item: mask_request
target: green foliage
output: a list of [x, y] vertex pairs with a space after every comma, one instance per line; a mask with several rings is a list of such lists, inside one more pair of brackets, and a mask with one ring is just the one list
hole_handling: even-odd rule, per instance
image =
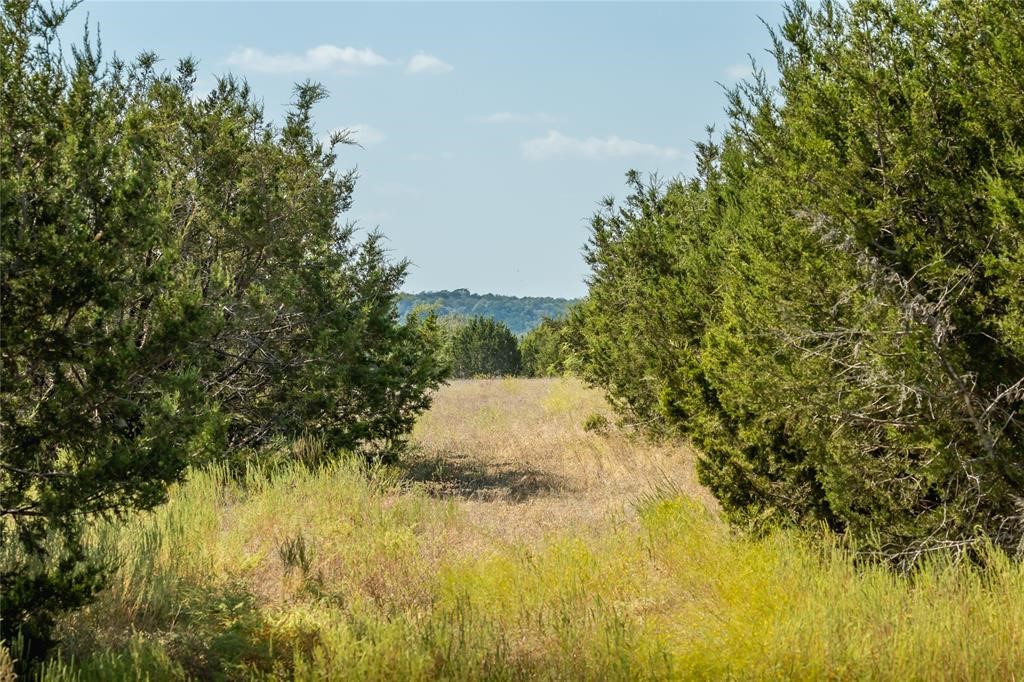
[[540, 324], [523, 336], [519, 345], [522, 358], [522, 372], [524, 376], [536, 377], [559, 376], [565, 373], [571, 363], [568, 357], [569, 351], [563, 335], [567, 323], [564, 318], [553, 319], [545, 317]]
[[584, 431], [602, 434], [607, 432], [610, 426], [609, 420], [604, 414], [592, 413], [584, 420], [583, 425]]
[[269, 123], [246, 85], [226, 77], [204, 98], [194, 96], [195, 63], [184, 59], [174, 74], [158, 73], [153, 54], [107, 64], [88, 37], [67, 62], [55, 34], [67, 13], [23, 0], [9, 0], [2, 13], [2, 115], [0, 203], [2, 222], [2, 461], [0, 465], [2, 640], [21, 629], [32, 657], [44, 650], [55, 613], [83, 604], [101, 583], [107, 567], [89, 564], [81, 550], [81, 533], [91, 519], [157, 505], [190, 463], [262, 446], [277, 438], [315, 431], [331, 447], [393, 449], [401, 440], [445, 373], [434, 352], [441, 332], [430, 316], [399, 324], [395, 305], [406, 265], [388, 262], [377, 234], [356, 243], [351, 228], [339, 226], [338, 218], [351, 202], [355, 174], [334, 171], [335, 155], [320, 144], [311, 125], [311, 109], [326, 93], [309, 82], [296, 88], [295, 104], [282, 128]]
[[1024, 421], [1024, 355], [1021, 351], [1022, 259], [1024, 100], [1019, 79], [1024, 63], [1024, 7], [1009, 0], [942, 3], [858, 1], [845, 5], [826, 1], [817, 10], [797, 1], [773, 39], [781, 80], [776, 90], [760, 75], [729, 93], [730, 127], [720, 142], [698, 144], [698, 178], [645, 186], [636, 173], [629, 176], [633, 193], [620, 209], [609, 203], [595, 219], [587, 256], [593, 272], [590, 297], [571, 321], [587, 378], [606, 387], [618, 410], [656, 432], [682, 434], [704, 450], [700, 473], [732, 519], [748, 522], [773, 518], [849, 532], [869, 550], [906, 563], [942, 546], [973, 554], [985, 537], [1015, 553], [1024, 546], [1020, 493], [1024, 488]]
[[456, 378], [469, 378], [477, 376], [512, 376], [519, 373], [521, 362], [520, 353], [516, 338], [505, 324], [488, 317], [474, 317], [464, 323], [454, 326], [448, 347], [451, 358], [452, 376]]
[[[133, 507], [150, 507], [162, 501], [167, 484], [178, 478], [191, 456], [202, 456], [217, 439], [216, 413], [208, 408], [194, 363], [173, 361], [215, 326], [175, 261], [176, 236], [162, 199], [166, 188], [158, 130], [160, 114], [142, 96], [152, 83], [145, 65], [119, 66], [101, 75], [99, 57], [87, 43], [67, 67], [50, 48], [62, 16], [16, 1], [4, 6], [2, 117], [6, 131], [0, 140], [2, 240], [3, 389], [0, 405], [4, 435], [0, 481], [3, 503], [2, 637], [10, 640], [23, 624], [28, 658], [48, 647], [47, 632], [56, 612], [84, 604], [102, 578], [102, 566], [87, 566], [78, 543], [82, 515], [106, 514]], [[24, 561], [13, 559], [12, 543], [31, 550]]]
[[417, 294], [401, 294], [398, 305], [399, 312], [403, 317], [418, 306], [432, 307], [439, 315], [466, 318], [476, 316], [491, 317], [507, 325], [516, 336], [524, 335], [548, 318], [556, 319], [563, 316], [575, 300], [545, 297], [520, 297], [491, 294], [473, 294], [464, 288], [451, 291], [424, 292]]
[[291, 537], [284, 538], [278, 546], [278, 555], [284, 567], [286, 572], [298, 568], [304, 576], [309, 572], [311, 563], [311, 550], [304, 536], [301, 532]]

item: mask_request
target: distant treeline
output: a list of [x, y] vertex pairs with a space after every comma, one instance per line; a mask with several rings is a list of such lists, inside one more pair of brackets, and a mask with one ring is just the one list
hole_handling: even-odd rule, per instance
[[453, 378], [495, 377], [504, 376], [547, 377], [562, 375], [571, 369], [571, 345], [566, 318], [544, 318], [537, 326], [521, 337], [515, 336], [506, 324], [486, 316], [465, 317], [449, 315], [439, 319], [443, 338], [441, 356], [447, 363]]
[[416, 294], [402, 294], [398, 303], [399, 314], [403, 317], [416, 306], [434, 306], [438, 316], [453, 315], [463, 317], [484, 316], [502, 322], [516, 335], [523, 335], [535, 328], [546, 318], [561, 318], [575, 301], [570, 299], [543, 297], [521, 297], [472, 293], [465, 288], [451, 291], [424, 292]]

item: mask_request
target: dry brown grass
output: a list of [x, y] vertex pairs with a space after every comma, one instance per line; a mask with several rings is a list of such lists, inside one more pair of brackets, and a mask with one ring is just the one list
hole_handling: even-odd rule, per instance
[[[439, 390], [431, 410], [421, 418], [413, 434], [414, 449], [405, 462], [410, 476], [425, 485], [432, 495], [454, 498], [467, 512], [472, 524], [494, 539], [535, 540], [554, 532], [570, 530], [575, 533], [595, 531], [612, 517], [631, 520], [635, 517], [633, 501], [653, 491], [672, 491], [701, 501], [710, 509], [717, 508], [712, 497], [696, 480], [693, 451], [681, 445], [656, 445], [614, 426], [614, 418], [600, 393], [574, 378], [529, 379], [525, 378], [457, 380]], [[586, 431], [583, 426], [588, 415], [604, 415], [612, 425], [602, 432]]]

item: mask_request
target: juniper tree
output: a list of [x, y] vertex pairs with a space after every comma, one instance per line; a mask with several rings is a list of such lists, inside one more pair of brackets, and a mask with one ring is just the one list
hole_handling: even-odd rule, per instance
[[477, 376], [511, 376], [519, 373], [521, 361], [519, 348], [515, 337], [505, 324], [488, 317], [479, 316], [471, 318], [463, 325], [456, 328], [450, 342], [450, 350], [452, 361], [452, 376], [459, 378], [467, 378]]
[[610, 204], [595, 219], [587, 255], [593, 272], [590, 297], [574, 320], [588, 377], [607, 387], [615, 404], [639, 424], [692, 439], [704, 452], [699, 471], [732, 518], [745, 522], [773, 519], [809, 525], [823, 523], [859, 538], [862, 546], [906, 565], [939, 547], [967, 553], [988, 540], [1019, 554], [1022, 544], [1024, 358], [1021, 354], [1022, 250], [1022, 196], [1024, 17], [1021, 4], [1008, 1], [932, 3], [860, 1], [850, 3], [794, 4], [773, 39], [781, 80], [775, 88], [760, 74], [729, 93], [730, 126], [720, 140], [699, 145], [697, 178], [648, 188], [633, 175], [633, 192], [622, 209]]
[[177, 479], [192, 456], [199, 456], [218, 441], [217, 420], [209, 410], [194, 363], [180, 361], [193, 342], [208, 333], [213, 323], [175, 261], [176, 234], [167, 218], [157, 116], [138, 99], [138, 84], [151, 63], [147, 57], [131, 68], [121, 63], [104, 73], [100, 54], [86, 41], [66, 68], [52, 44], [64, 13], [10, 1], [3, 12], [2, 191], [2, 394], [3, 453], [0, 468], [4, 565], [1, 577], [3, 638], [10, 640], [20, 625], [31, 645], [46, 647], [46, 632], [55, 612], [82, 604], [98, 586], [102, 568], [88, 563], [79, 541], [83, 518], [159, 503], [169, 482]]
[[355, 174], [335, 171], [337, 135], [325, 149], [314, 133], [311, 111], [326, 94], [317, 84], [301, 84], [283, 127], [269, 123], [246, 85], [228, 76], [206, 97], [193, 92], [196, 64], [184, 59], [173, 74], [157, 71], [155, 55], [106, 61], [88, 36], [66, 61], [55, 35], [68, 12], [21, 0], [8, 0], [2, 14], [0, 177], [0, 265], [2, 386], [0, 392], [0, 542], [0, 638], [10, 641], [20, 630], [33, 657], [44, 652], [55, 615], [85, 603], [101, 585], [106, 568], [91, 561], [81, 537], [91, 521], [157, 505], [187, 468], [280, 438], [315, 430], [331, 447], [384, 449], [397, 446], [445, 373], [436, 353], [438, 332], [432, 317], [399, 324], [395, 304], [406, 265], [389, 261], [377, 234], [358, 241], [354, 229], [339, 219], [351, 203]]
[[556, 319], [545, 317], [539, 325], [524, 335], [519, 344], [521, 357], [522, 373], [526, 376], [536, 377], [559, 376], [566, 371], [568, 351], [563, 338], [563, 333], [566, 323], [564, 318]]

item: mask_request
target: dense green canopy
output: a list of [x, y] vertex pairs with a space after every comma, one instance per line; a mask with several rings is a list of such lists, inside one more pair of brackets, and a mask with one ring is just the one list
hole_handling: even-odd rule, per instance
[[413, 294], [402, 294], [399, 301], [399, 312], [403, 315], [418, 307], [430, 306], [440, 315], [464, 317], [483, 316], [492, 318], [505, 324], [516, 335], [526, 334], [548, 318], [557, 318], [563, 316], [574, 301], [569, 299], [544, 297], [523, 297], [472, 293], [465, 288], [451, 291], [436, 291]]
[[489, 317], [478, 316], [463, 320], [458, 320], [449, 327], [449, 336], [446, 347], [451, 363], [452, 377], [459, 378], [510, 376], [516, 375], [520, 372], [521, 359], [517, 339], [506, 325]]
[[562, 376], [571, 366], [570, 353], [566, 336], [567, 323], [565, 318], [545, 318], [541, 323], [522, 338], [519, 345], [522, 358], [521, 372], [525, 376], [540, 377]]
[[170, 74], [157, 71], [155, 55], [105, 63], [89, 39], [70, 56], [60, 53], [56, 32], [66, 13], [21, 0], [9, 0], [3, 7], [0, 163], [0, 216], [2, 220], [2, 452], [0, 456], [2, 633], [8, 642], [21, 625], [25, 636], [45, 647], [45, 631], [54, 612], [83, 603], [98, 586], [103, 567], [89, 565], [78, 538], [89, 519], [161, 503], [168, 484], [181, 478], [187, 466], [263, 446], [273, 439], [313, 431], [333, 448], [391, 449], [409, 429], [445, 372], [436, 355], [437, 331], [431, 317], [398, 322], [396, 304], [406, 265], [388, 261], [375, 233], [360, 241], [338, 218], [351, 204], [355, 175], [334, 171], [336, 137], [326, 149], [316, 137], [311, 122], [312, 108], [326, 94], [317, 84], [301, 84], [283, 127], [269, 123], [247, 85], [226, 77], [205, 97], [193, 92], [195, 65], [186, 59]]
[[698, 177], [661, 185], [630, 174], [632, 194], [621, 208], [610, 203], [595, 217], [587, 257], [592, 270], [590, 297], [573, 317], [587, 378], [605, 388], [624, 416], [657, 432], [689, 437], [703, 453], [699, 471], [731, 518], [745, 523], [782, 520], [848, 532], [868, 549], [905, 563], [941, 546], [968, 553], [986, 538], [1017, 554], [1024, 551], [1024, 234], [1024, 5], [1015, 0], [857, 1], [792, 4], [773, 42], [781, 80], [770, 86], [761, 73], [729, 93], [730, 129], [698, 146]]

